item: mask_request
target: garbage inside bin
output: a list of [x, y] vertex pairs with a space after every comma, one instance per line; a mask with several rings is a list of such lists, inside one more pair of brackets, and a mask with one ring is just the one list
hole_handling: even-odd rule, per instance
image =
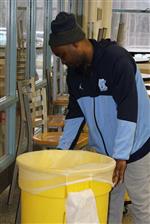
[[66, 203], [69, 193], [74, 192], [79, 192], [90, 189], [93, 193], [95, 198], [99, 223], [107, 223], [108, 196], [112, 186], [112, 175], [115, 164], [114, 160], [106, 156], [90, 152], [71, 150], [45, 150], [41, 151], [37, 151], [23, 154], [17, 157], [17, 163], [19, 167], [19, 185], [21, 189], [21, 217], [22, 223], [66, 223]]

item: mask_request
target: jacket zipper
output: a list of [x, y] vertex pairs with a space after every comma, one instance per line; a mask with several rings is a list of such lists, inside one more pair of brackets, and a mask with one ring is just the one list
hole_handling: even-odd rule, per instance
[[104, 147], [106, 155], [109, 156], [109, 154], [107, 150], [105, 142], [103, 136], [99, 127], [96, 119], [96, 117], [95, 113], [96, 115], [95, 110], [95, 98], [93, 98], [94, 106], [94, 118], [96, 126], [101, 137]]

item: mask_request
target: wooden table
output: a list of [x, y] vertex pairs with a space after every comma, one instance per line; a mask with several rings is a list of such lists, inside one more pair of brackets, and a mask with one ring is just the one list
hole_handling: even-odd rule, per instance
[[137, 67], [140, 69], [141, 73], [145, 73], [150, 74], [150, 62], [146, 62], [148, 63], [137, 63]]

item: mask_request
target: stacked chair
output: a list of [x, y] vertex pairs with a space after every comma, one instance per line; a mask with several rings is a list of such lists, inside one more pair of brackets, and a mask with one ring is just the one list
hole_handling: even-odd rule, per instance
[[[58, 81], [58, 79], [56, 83], [54, 81], [54, 76], [56, 76], [56, 74], [54, 74], [54, 70], [53, 68], [52, 72], [46, 71], [47, 87], [47, 91], [48, 95], [47, 93], [48, 103], [48, 112], [53, 111], [53, 113], [60, 113], [60, 111], [63, 111], [64, 114], [67, 107], [69, 100], [69, 94], [65, 94], [60, 92], [58, 93], [57, 94], [58, 90], [57, 90], [59, 85]], [[53, 96], [55, 95], [56, 93], [56, 97]], [[56, 87], [55, 85], [57, 83]], [[54, 90], [52, 89], [55, 89], [55, 91]], [[53, 93], [55, 92], [55, 94]]]
[[107, 32], [107, 28], [103, 27], [101, 28], [99, 28], [98, 33], [97, 40], [100, 41], [102, 40], [100, 39], [105, 39], [106, 37]]
[[150, 98], [150, 74], [143, 74], [142, 72], [142, 76], [146, 89], [149, 96]]

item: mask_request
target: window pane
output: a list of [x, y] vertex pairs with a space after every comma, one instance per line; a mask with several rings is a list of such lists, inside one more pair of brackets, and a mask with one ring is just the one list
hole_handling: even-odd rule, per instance
[[129, 28], [129, 31], [127, 35], [127, 44], [125, 45], [130, 46], [145, 47], [150, 46], [150, 14], [145, 14], [139, 13], [141, 14], [130, 14], [130, 18], [127, 19], [127, 24]]
[[[6, 136], [7, 132], [7, 129], [9, 125], [8, 123], [12, 122], [6, 118], [8, 117], [7, 114], [7, 110], [5, 111], [0, 111], [0, 157], [6, 155], [10, 153], [10, 149], [9, 144], [7, 141], [9, 137], [10, 136]], [[16, 133], [15, 131], [16, 136], [15, 136], [16, 138], [15, 143], [16, 141], [16, 145], [15, 149], [17, 146], [19, 136], [20, 128], [20, 111], [19, 107], [18, 107], [16, 119]], [[24, 146], [24, 142], [22, 142], [22, 149]], [[6, 147], [8, 146], [8, 150]], [[25, 141], [27, 139], [26, 137]]]
[[141, 9], [146, 9], [150, 7], [150, 1], [148, 0], [141, 0], [143, 1], [139, 0], [133, 0], [135, 1], [127, 0], [113, 0], [113, 8], [118, 9], [116, 8], [121, 9], [139, 9], [143, 10]]
[[6, 82], [6, 54], [7, 36], [7, 20], [8, 14], [7, 16], [8, 6], [8, 1], [6, 0], [1, 0], [0, 3], [0, 97], [2, 97], [6, 95], [5, 80]]
[[[129, 49], [134, 48], [132, 49], [137, 48], [146, 51], [148, 51], [150, 44], [150, 13], [133, 12], [129, 11], [128, 12], [124, 11], [125, 12], [121, 11], [122, 12], [113, 12], [112, 17], [112, 26], [111, 39], [116, 40], [117, 40], [119, 44]], [[136, 0], [132, 2], [130, 1], [117, 0], [113, 0], [113, 9], [118, 10], [116, 9], [127, 10], [145, 10], [150, 8], [150, 1], [146, 0], [142, 1]]]
[[26, 48], [27, 30], [27, 7], [28, 1], [21, 0], [17, 0], [17, 80], [23, 79], [25, 78], [26, 68]]
[[43, 48], [44, 32], [44, 1], [38, 0], [37, 0], [36, 17], [36, 45], [35, 43], [36, 49], [36, 71], [37, 79], [42, 80], [43, 78]]

